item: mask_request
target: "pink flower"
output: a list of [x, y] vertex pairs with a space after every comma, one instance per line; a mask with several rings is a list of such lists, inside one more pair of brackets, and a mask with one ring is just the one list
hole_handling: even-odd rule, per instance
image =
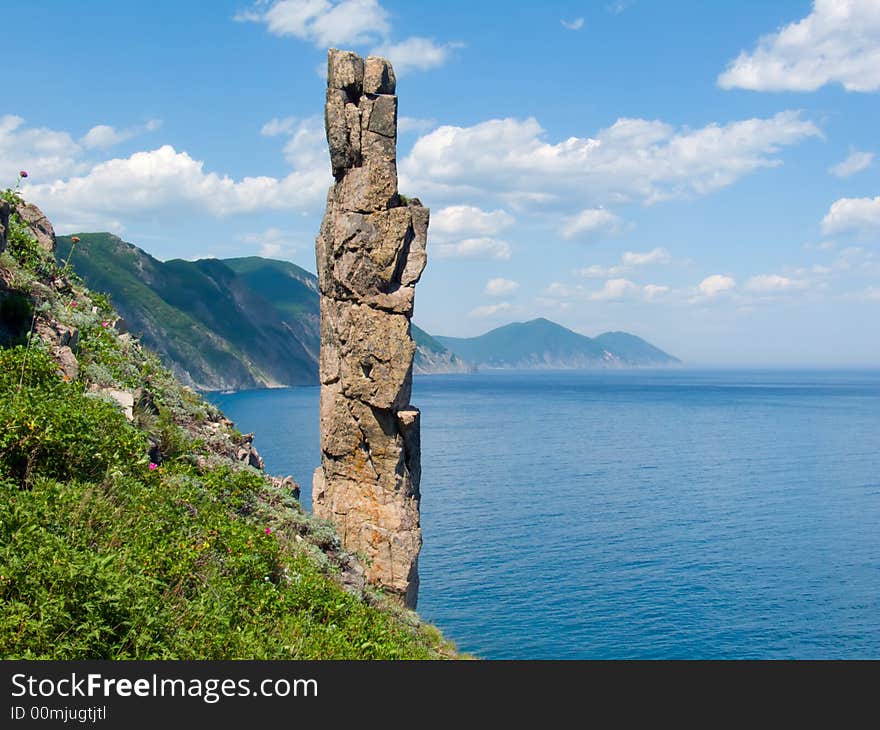
[[77, 302], [74, 300], [70, 302], [70, 306], [71, 308], [75, 308], [77, 306]]
[[158, 470], [158, 465], [155, 463], [151, 462], [148, 467], [150, 471], [155, 471], [157, 468]]
[[20, 170], [19, 174], [21, 178], [27, 178], [28, 176], [28, 172], [25, 170]]
[[106, 328], [110, 326], [110, 322], [108, 321], [102, 321], [102, 327]]
[[272, 529], [268, 527], [266, 528], [265, 529], [265, 533], [266, 535], [270, 535], [272, 533]]

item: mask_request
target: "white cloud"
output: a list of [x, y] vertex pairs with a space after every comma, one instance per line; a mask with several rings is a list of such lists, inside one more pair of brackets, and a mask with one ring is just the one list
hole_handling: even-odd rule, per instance
[[28, 172], [32, 180], [42, 180], [79, 171], [85, 168], [82, 162], [83, 148], [68, 133], [45, 128], [26, 127], [24, 118], [14, 115], [1, 115], [0, 120], [0, 186], [4, 187], [15, 180], [19, 170], [24, 169]]
[[80, 229], [111, 225], [118, 230], [118, 217], [137, 218], [166, 218], [172, 221], [183, 212], [198, 212], [218, 217], [239, 213], [272, 210], [316, 210], [324, 199], [331, 177], [326, 165], [297, 167], [287, 177], [280, 179], [266, 176], [250, 177], [235, 180], [227, 175], [206, 171], [204, 162], [193, 159], [187, 152], [179, 152], [168, 144], [158, 149], [136, 153], [127, 158], [116, 158], [97, 164], [85, 174], [47, 183], [31, 184], [23, 187], [23, 195], [38, 203], [63, 229], [65, 222]]
[[804, 249], [809, 250], [832, 251], [837, 247], [837, 243], [832, 240], [827, 240], [825, 241], [821, 241], [817, 243], [805, 243], [803, 246]]
[[583, 17], [579, 17], [569, 21], [562, 19], [560, 22], [563, 27], [569, 30], [573, 31], [577, 31], [583, 28], [585, 22]]
[[488, 296], [495, 297], [507, 296], [519, 289], [520, 285], [518, 282], [503, 278], [492, 278], [486, 283], [485, 292]]
[[536, 119], [494, 119], [468, 127], [444, 125], [419, 138], [408, 155], [400, 162], [400, 171], [406, 187], [444, 198], [486, 195], [516, 200], [524, 205], [554, 201], [589, 201], [593, 206], [630, 200], [650, 202], [694, 194], [707, 194], [733, 183], [755, 170], [781, 165], [776, 155], [782, 148], [822, 134], [812, 122], [802, 118], [799, 112], [787, 111], [765, 119], [751, 119], [719, 125], [714, 123], [699, 129], [676, 129], [664, 122], [623, 118], [591, 137], [574, 137], [551, 143]]
[[841, 178], [845, 178], [862, 171], [870, 167], [873, 161], [874, 154], [869, 152], [852, 151], [846, 159], [828, 169], [834, 175]]
[[506, 260], [511, 258], [511, 247], [508, 242], [490, 237], [474, 237], [451, 243], [437, 243], [430, 248], [434, 257], [442, 259], [451, 258], [476, 258]]
[[880, 287], [875, 287], [867, 287], [862, 293], [862, 298], [871, 301], [880, 301]]
[[475, 318], [490, 318], [509, 311], [512, 309], [512, 305], [508, 302], [500, 302], [495, 304], [481, 306], [474, 309], [469, 312], [468, 317]]
[[108, 125], [98, 125], [91, 128], [80, 140], [81, 145], [88, 149], [106, 149], [145, 133], [157, 130], [161, 127], [161, 120], [152, 119], [143, 124], [120, 130]]
[[663, 285], [656, 285], [650, 284], [643, 287], [643, 291], [646, 299], [650, 301], [660, 298], [670, 292], [670, 287]]
[[432, 234], [442, 236], [478, 235], [491, 236], [512, 225], [515, 221], [513, 216], [501, 209], [486, 211], [474, 206], [466, 205], [454, 205], [443, 208], [431, 216], [430, 230]]
[[615, 15], [618, 15], [622, 13], [636, 1], [634, 0], [616, 0], [607, 6], [607, 11]]
[[546, 297], [561, 298], [568, 298], [583, 291], [582, 287], [577, 287], [573, 289], [565, 284], [558, 282], [553, 282], [547, 286], [543, 293]]
[[292, 256], [296, 249], [296, 244], [287, 233], [278, 228], [270, 227], [262, 232], [247, 234], [240, 238], [244, 242], [258, 247], [259, 255], [268, 258], [279, 258]]
[[586, 278], [605, 278], [619, 274], [624, 272], [623, 267], [617, 266], [608, 267], [596, 264], [592, 265], [575, 270], [575, 273]]
[[403, 75], [412, 70], [426, 70], [444, 65], [449, 58], [453, 50], [462, 47], [462, 43], [456, 42], [440, 44], [429, 38], [414, 36], [399, 42], [384, 44], [373, 49], [372, 54], [387, 58], [392, 64], [397, 75]]
[[423, 70], [443, 65], [455, 48], [461, 47], [460, 42], [438, 43], [431, 39], [419, 36], [412, 36], [399, 41], [391, 41], [392, 26], [390, 13], [376, 0], [257, 0], [252, 7], [236, 14], [233, 19], [240, 22], [255, 22], [264, 24], [272, 35], [294, 37], [310, 43], [319, 48], [334, 47], [349, 47], [370, 44], [373, 48], [371, 53], [384, 56], [391, 61], [398, 76], [412, 69]]
[[745, 288], [749, 291], [757, 293], [770, 294], [783, 293], [802, 290], [809, 286], [808, 282], [799, 279], [795, 279], [775, 274], [765, 274], [751, 277], [745, 284]]
[[586, 209], [564, 220], [560, 232], [563, 239], [570, 239], [587, 235], [594, 235], [600, 233], [615, 233], [620, 230], [621, 221], [619, 217], [609, 211], [601, 208], [597, 209]]
[[289, 138], [283, 149], [284, 157], [294, 170], [329, 170], [329, 158], [326, 146], [326, 140], [323, 121], [320, 117], [315, 116], [300, 120], [288, 132]]
[[840, 250], [835, 258], [827, 265], [816, 264], [808, 267], [802, 267], [787, 269], [785, 273], [797, 277], [827, 277], [831, 275], [847, 274], [852, 273], [867, 276], [880, 276], [880, 258], [871, 251], [859, 246], [850, 246]]
[[233, 19], [243, 22], [263, 22], [271, 34], [279, 36], [293, 36], [312, 43], [319, 47], [352, 45], [364, 43], [387, 35], [391, 28], [387, 11], [375, 0], [342, 0], [338, 2], [327, 0], [277, 0], [273, 2], [258, 2], [251, 8], [237, 14]]
[[736, 287], [736, 281], [732, 277], [716, 274], [706, 278], [699, 284], [698, 289], [699, 293], [705, 297], [714, 297], [724, 292], [732, 290]]
[[650, 251], [646, 252], [625, 252], [622, 256], [621, 261], [624, 266], [634, 267], [637, 266], [646, 266], [656, 264], [668, 264], [671, 260], [671, 256], [668, 250], [662, 247], [657, 247]]
[[620, 264], [608, 267], [599, 265], [592, 265], [576, 270], [577, 275], [587, 278], [605, 278], [618, 276], [631, 271], [635, 268], [659, 264], [667, 264], [671, 262], [672, 258], [668, 250], [662, 247], [658, 247], [648, 252], [626, 252], [622, 255]]
[[847, 91], [868, 92], [880, 89], [880, 4], [875, 0], [815, 0], [811, 14], [759, 39], [756, 48], [750, 52], [742, 51], [717, 80], [722, 88], [740, 88], [761, 91], [813, 91], [827, 84], [840, 83]]
[[843, 198], [834, 202], [822, 221], [822, 230], [827, 235], [851, 231], [875, 231], [880, 230], [880, 196], [873, 198]]
[[274, 118], [265, 123], [261, 129], [261, 135], [270, 137], [275, 136], [288, 134], [292, 133], [297, 122], [297, 117]]
[[506, 260], [510, 259], [512, 251], [509, 243], [496, 237], [498, 233], [512, 225], [516, 220], [502, 209], [487, 211], [471, 205], [453, 205], [442, 209], [432, 215], [430, 227], [432, 238], [431, 253], [438, 258], [474, 258]]
[[641, 292], [641, 288], [633, 282], [624, 278], [617, 278], [606, 281], [602, 289], [592, 293], [590, 298], [597, 301], [603, 301], [618, 300], [635, 297]]
[[650, 284], [642, 286], [628, 279], [621, 277], [614, 277], [604, 282], [602, 288], [598, 290], [591, 290], [579, 284], [572, 286], [555, 281], [545, 288], [540, 299], [541, 304], [556, 306], [564, 302], [569, 304], [581, 301], [620, 301], [624, 300], [635, 301], [652, 302], [662, 298], [671, 291], [670, 287], [662, 285]]
[[432, 119], [425, 119], [407, 116], [400, 116], [398, 120], [398, 133], [403, 134], [413, 132], [424, 133], [436, 126], [436, 121]]

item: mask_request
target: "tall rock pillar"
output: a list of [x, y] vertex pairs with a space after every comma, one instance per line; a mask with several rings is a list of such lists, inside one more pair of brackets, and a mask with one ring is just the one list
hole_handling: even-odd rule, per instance
[[321, 297], [320, 409], [322, 464], [315, 472], [313, 486], [313, 513], [335, 523], [345, 548], [365, 557], [367, 578], [414, 609], [418, 590], [417, 560], [421, 545], [419, 510], [420, 454], [419, 411], [410, 404], [414, 344], [410, 332], [415, 286], [425, 266], [429, 211], [417, 200], [398, 196], [396, 157], [397, 121], [396, 81], [392, 67], [386, 60], [333, 49], [329, 51], [325, 122], [334, 182], [329, 191], [326, 212], [315, 246]]

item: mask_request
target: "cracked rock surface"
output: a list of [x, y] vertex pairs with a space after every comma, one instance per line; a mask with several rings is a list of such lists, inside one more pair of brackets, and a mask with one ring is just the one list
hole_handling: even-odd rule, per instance
[[328, 193], [327, 208], [316, 243], [317, 268], [321, 294], [320, 417], [322, 464], [313, 475], [313, 513], [335, 523], [345, 549], [363, 556], [367, 579], [414, 609], [418, 588], [418, 556], [422, 542], [419, 515], [420, 450], [419, 411], [409, 404], [415, 346], [410, 334], [415, 287], [425, 266], [429, 211], [416, 199], [407, 200], [398, 195], [396, 158], [397, 104], [395, 74], [388, 60], [333, 49], [329, 50], [325, 123], [334, 182]]

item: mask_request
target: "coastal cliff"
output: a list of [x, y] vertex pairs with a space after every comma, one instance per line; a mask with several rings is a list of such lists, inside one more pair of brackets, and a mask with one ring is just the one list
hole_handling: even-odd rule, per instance
[[56, 261], [54, 231], [41, 212], [7, 189], [0, 202], [0, 493], [0, 658], [86, 659], [207, 658], [444, 658], [455, 653], [436, 631], [367, 583], [362, 562], [343, 547], [332, 526], [303, 512], [293, 479], [266, 475], [252, 434], [241, 434], [219, 410], [183, 384], [127, 329], [106, 296], [89, 290], [71, 271], [78, 241], [73, 239], [64, 261]]

